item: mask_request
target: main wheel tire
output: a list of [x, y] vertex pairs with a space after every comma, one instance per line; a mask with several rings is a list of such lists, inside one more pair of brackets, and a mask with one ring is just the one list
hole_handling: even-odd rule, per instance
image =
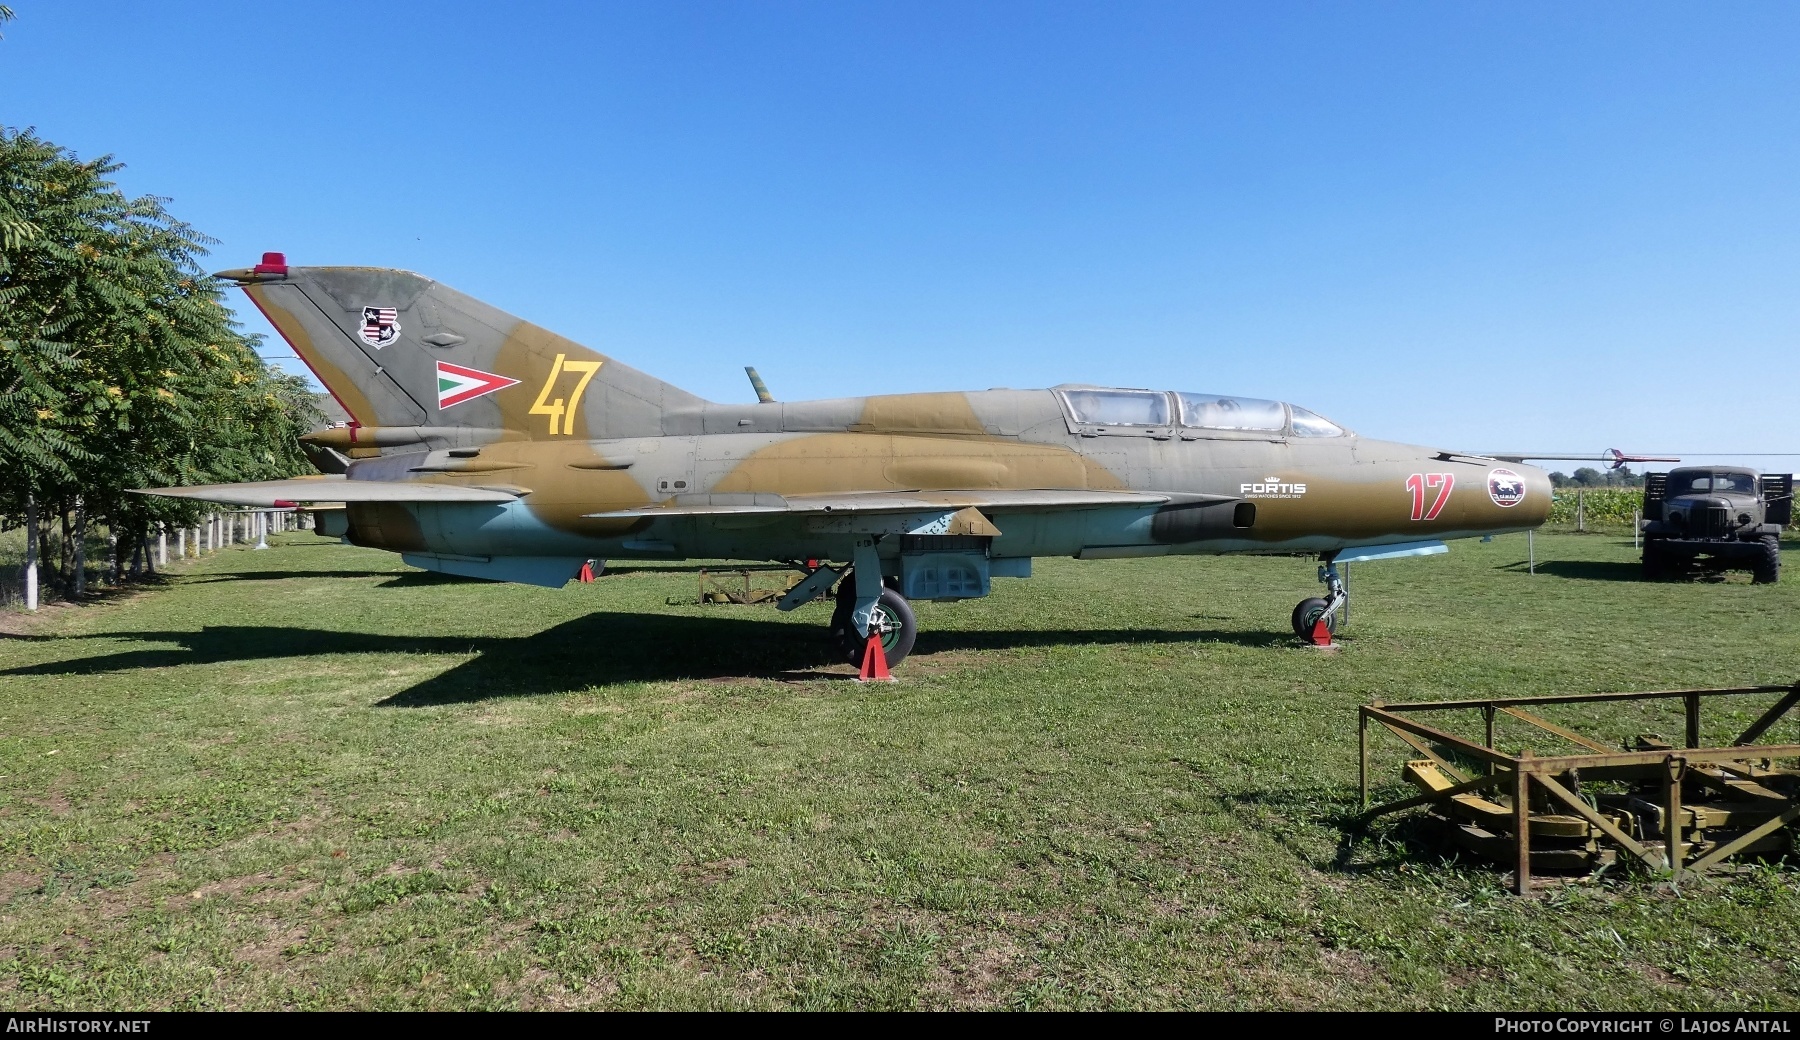
[[[884, 587], [871, 618], [871, 632], [880, 632], [884, 655], [890, 668], [899, 664], [913, 649], [917, 633], [916, 618], [907, 600], [895, 590]], [[840, 655], [851, 664], [860, 668], [867, 650], [867, 638], [858, 633], [852, 619], [856, 596], [853, 581], [844, 581], [840, 586], [837, 604], [830, 623], [830, 636]]]
[[[1296, 635], [1304, 639], [1310, 637], [1316, 621], [1325, 611], [1329, 605], [1329, 600], [1315, 597], [1301, 601], [1294, 609], [1291, 620], [1293, 629]], [[1341, 615], [1340, 611], [1331, 615], [1328, 621], [1328, 631], [1335, 635]]]
[[1779, 540], [1778, 536], [1765, 535], [1760, 539], [1763, 551], [1754, 561], [1752, 569], [1753, 583], [1762, 584], [1773, 584], [1779, 581], [1781, 559]]

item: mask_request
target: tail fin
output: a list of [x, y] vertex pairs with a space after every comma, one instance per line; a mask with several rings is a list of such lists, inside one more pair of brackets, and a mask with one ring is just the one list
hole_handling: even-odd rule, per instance
[[424, 277], [398, 270], [348, 267], [288, 267], [280, 254], [267, 254], [256, 268], [220, 272], [219, 277], [236, 281], [358, 424], [373, 427], [467, 427], [509, 431], [530, 440], [615, 438], [661, 434], [664, 411], [702, 406], [702, 399]]

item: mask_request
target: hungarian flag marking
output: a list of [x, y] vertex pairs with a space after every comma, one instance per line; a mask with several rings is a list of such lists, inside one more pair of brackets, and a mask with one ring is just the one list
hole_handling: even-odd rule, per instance
[[437, 360], [436, 365], [438, 384], [438, 407], [442, 410], [517, 384], [519, 380]]

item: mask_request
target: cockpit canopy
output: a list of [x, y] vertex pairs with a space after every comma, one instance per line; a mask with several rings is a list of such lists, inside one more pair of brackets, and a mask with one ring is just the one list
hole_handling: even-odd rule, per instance
[[1125, 389], [1069, 388], [1058, 390], [1074, 422], [1084, 425], [1142, 427], [1181, 427], [1198, 430], [1225, 431], [1310, 438], [1343, 436], [1346, 431], [1327, 419], [1299, 406], [1269, 400], [1191, 393]]

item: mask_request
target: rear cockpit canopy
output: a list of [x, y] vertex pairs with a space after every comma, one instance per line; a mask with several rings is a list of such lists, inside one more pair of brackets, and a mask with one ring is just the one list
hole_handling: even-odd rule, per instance
[[1125, 427], [1150, 429], [1179, 427], [1190, 430], [1312, 438], [1344, 436], [1346, 430], [1310, 410], [1281, 402], [1240, 397], [1131, 389], [1071, 387], [1056, 389], [1072, 422], [1078, 426]]

